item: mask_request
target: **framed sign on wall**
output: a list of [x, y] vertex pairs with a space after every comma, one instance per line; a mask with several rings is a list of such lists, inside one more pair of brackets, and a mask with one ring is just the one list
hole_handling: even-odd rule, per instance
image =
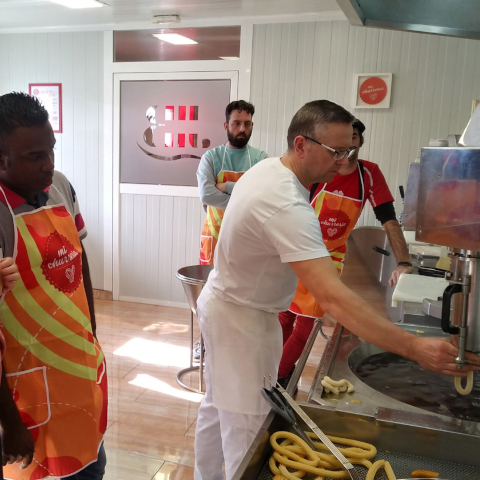
[[353, 100], [354, 108], [389, 108], [390, 106], [391, 91], [392, 85], [392, 73], [377, 73], [367, 74], [356, 74], [354, 80], [354, 96]]
[[49, 114], [49, 120], [52, 126], [54, 133], [62, 133], [62, 85], [58, 83], [59, 84], [29, 84], [29, 95], [37, 97], [41, 104], [45, 107]]

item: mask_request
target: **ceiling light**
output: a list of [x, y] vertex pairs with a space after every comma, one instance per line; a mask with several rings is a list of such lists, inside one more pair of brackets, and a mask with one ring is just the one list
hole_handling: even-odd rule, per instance
[[175, 23], [180, 23], [181, 20], [179, 15], [154, 15], [152, 18], [152, 23], [156, 24]]
[[96, 0], [48, 0], [53, 3], [54, 3], [70, 8], [75, 9], [90, 8], [94, 8], [103, 7], [104, 4]]
[[218, 57], [224, 60], [239, 60], [239, 57], [233, 56], [231, 57]]
[[179, 45], [197, 44], [198, 42], [184, 36], [177, 34], [153, 34], [153, 36], [159, 39], [172, 44]]

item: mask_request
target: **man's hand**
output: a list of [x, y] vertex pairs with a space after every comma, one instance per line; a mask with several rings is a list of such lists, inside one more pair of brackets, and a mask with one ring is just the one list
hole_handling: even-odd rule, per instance
[[390, 287], [397, 284], [400, 276], [403, 273], [409, 274], [412, 272], [413, 268], [410, 266], [401, 266], [403, 265], [399, 266], [393, 271], [389, 280], [389, 283]]
[[222, 192], [225, 193], [225, 190], [226, 182], [224, 183], [218, 183], [216, 184], [216, 188]]
[[22, 462], [20, 468], [23, 469], [29, 466], [33, 460], [34, 446], [34, 441], [32, 436], [28, 429], [20, 422], [3, 428], [2, 435], [3, 459], [3, 465]]
[[0, 272], [3, 285], [3, 289], [1, 293], [4, 294], [13, 289], [15, 283], [20, 277], [17, 266], [11, 257], [7, 257], [0, 259]]
[[469, 371], [478, 371], [480, 364], [480, 357], [474, 353], [466, 352], [466, 358], [469, 364], [459, 369], [454, 359], [458, 356], [458, 349], [452, 342], [447, 339], [435, 338], [426, 338], [416, 337], [412, 346], [412, 352], [411, 359], [415, 361], [426, 369], [447, 375], [463, 377], [466, 377]]

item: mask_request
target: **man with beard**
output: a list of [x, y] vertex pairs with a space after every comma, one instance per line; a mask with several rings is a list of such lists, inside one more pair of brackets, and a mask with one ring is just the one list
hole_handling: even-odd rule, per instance
[[[396, 284], [401, 273], [411, 273], [412, 269], [409, 252], [400, 226], [397, 220], [393, 203], [393, 198], [384, 177], [377, 164], [359, 159], [359, 150], [363, 146], [365, 125], [357, 119], [352, 124], [353, 130], [352, 145], [356, 148], [345, 165], [341, 166], [337, 174], [330, 183], [317, 183], [310, 186], [310, 201], [320, 222], [323, 240], [338, 271], [341, 275], [346, 253], [346, 241], [357, 222], [368, 199], [373, 208], [376, 217], [386, 232], [398, 265], [392, 273], [389, 281], [390, 285]], [[323, 317], [324, 313], [312, 295], [300, 281], [295, 296], [288, 311], [279, 313], [279, 319], [282, 326], [284, 347], [277, 380], [286, 387], [293, 372], [295, 364], [301, 355], [313, 326], [314, 319]]]
[[252, 133], [253, 125], [252, 118], [255, 110], [253, 104], [241, 100], [232, 102], [225, 108], [226, 121], [224, 125], [228, 139], [227, 143], [207, 151], [202, 157], [197, 172], [198, 185], [201, 199], [207, 210], [207, 217], [202, 231], [200, 255], [200, 264], [214, 264], [214, 252], [218, 239], [223, 216], [236, 182], [251, 167], [268, 156], [266, 152], [247, 146]]

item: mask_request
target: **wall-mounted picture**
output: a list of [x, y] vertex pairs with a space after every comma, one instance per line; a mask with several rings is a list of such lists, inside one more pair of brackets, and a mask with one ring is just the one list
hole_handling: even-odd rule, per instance
[[392, 73], [372, 73], [370, 74], [364, 73], [362, 74], [356, 74], [354, 78], [354, 87], [353, 100], [354, 108], [389, 108], [390, 106], [391, 91], [392, 85]]
[[29, 84], [29, 95], [37, 97], [41, 104], [45, 107], [49, 114], [49, 120], [52, 126], [54, 133], [62, 133], [62, 85], [58, 83], [56, 84]]

